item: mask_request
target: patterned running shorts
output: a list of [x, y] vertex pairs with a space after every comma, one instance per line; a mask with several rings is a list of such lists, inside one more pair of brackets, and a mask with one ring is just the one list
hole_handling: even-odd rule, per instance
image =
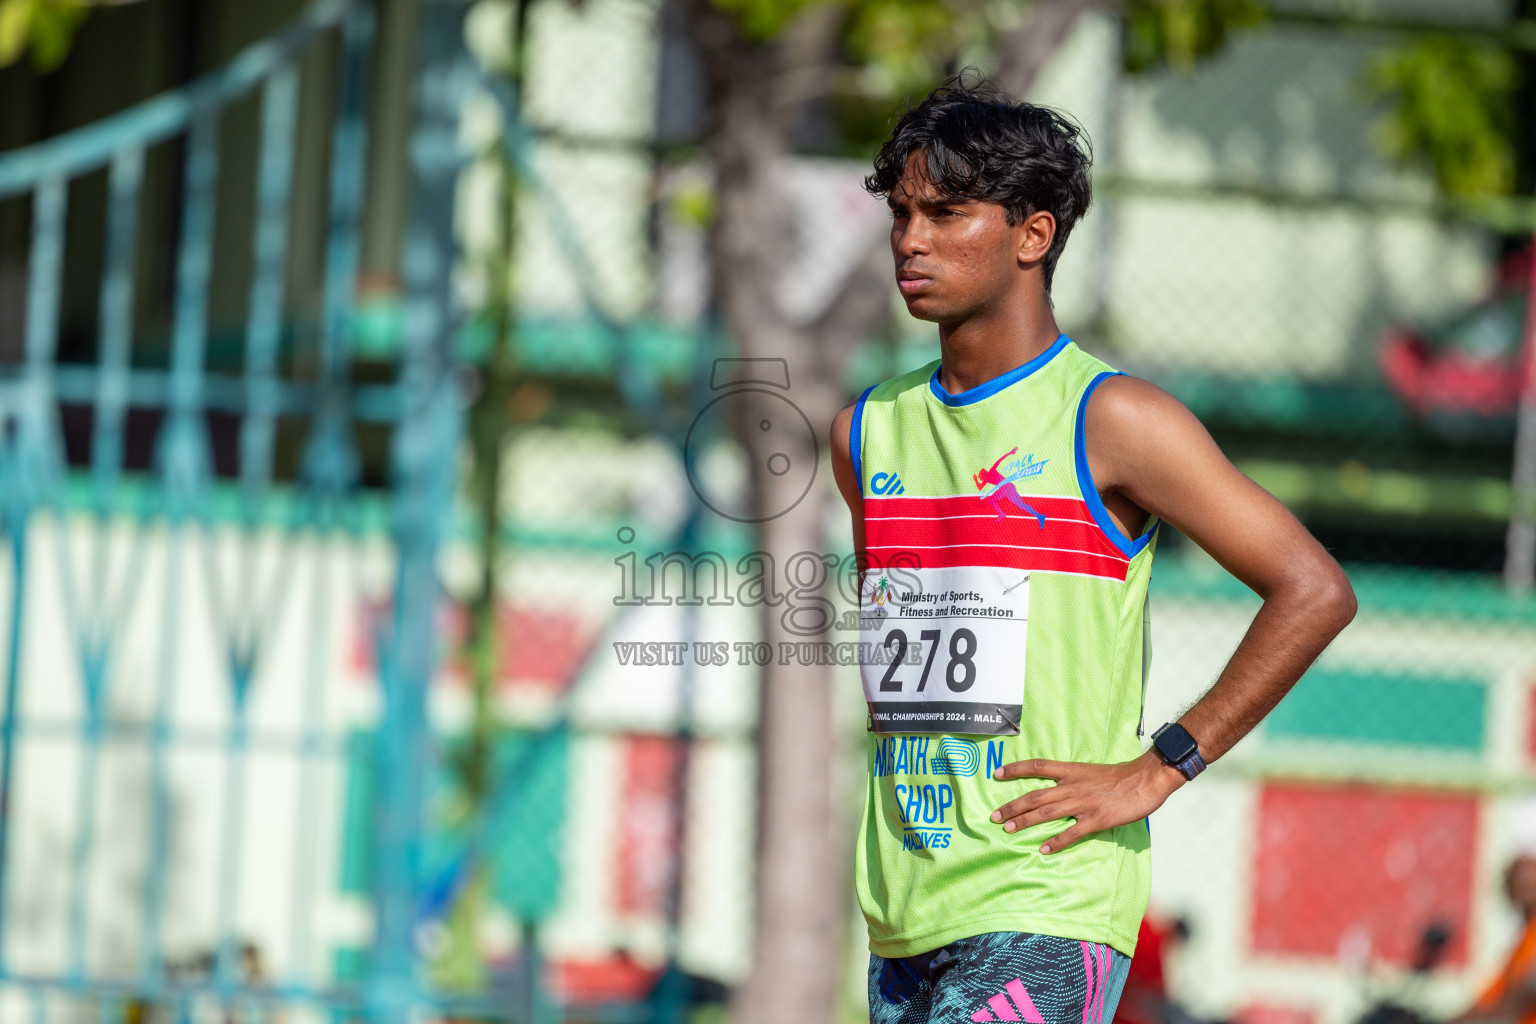
[[1104, 944], [1031, 933], [995, 932], [964, 938], [924, 954], [892, 959], [871, 955], [869, 969], [870, 1024], [962, 1024], [966, 1022], [1017, 1021], [1032, 1024], [1111, 1024], [1128, 973], [1130, 958]]

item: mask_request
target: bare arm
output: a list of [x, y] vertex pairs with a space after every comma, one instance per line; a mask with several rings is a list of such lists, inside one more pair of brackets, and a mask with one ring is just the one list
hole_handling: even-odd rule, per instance
[[[1353, 590], [1336, 562], [1280, 502], [1245, 476], [1226, 459], [1203, 426], [1181, 403], [1149, 383], [1126, 376], [1107, 379], [1090, 398], [1085, 424], [1089, 468], [1109, 510], [1124, 524], [1143, 512], [1155, 515], [1184, 533], [1263, 599], [1263, 605], [1213, 687], [1178, 720], [1196, 740], [1208, 764], [1222, 756], [1261, 721], [1356, 613]], [[1005, 804], [992, 817], [1010, 831], [1071, 816], [1077, 823], [1042, 846], [1043, 853], [1063, 849], [1084, 835], [1140, 819], [1162, 804], [1186, 779], [1151, 749], [1136, 759], [1119, 765], [1090, 765], [1037, 760], [1012, 763], [998, 770], [1000, 780], [1042, 776], [1058, 783]]]
[[854, 550], [856, 555], [862, 552], [864, 545], [861, 488], [853, 467], [850, 440], [850, 432], [854, 409], [856, 402], [850, 402], [837, 413], [832, 423], [830, 434], [830, 446], [833, 475], [839, 490], [851, 513]]
[[1175, 399], [1145, 381], [1122, 377], [1106, 380], [1089, 404], [1087, 422], [1090, 468], [1100, 488], [1130, 501], [1180, 530], [1265, 601], [1215, 686], [1179, 720], [1197, 740], [1208, 763], [1224, 755], [1274, 707], [1356, 612], [1352, 588], [1337, 563], [1280, 502], [1240, 472], [1226, 459], [1199, 421]]

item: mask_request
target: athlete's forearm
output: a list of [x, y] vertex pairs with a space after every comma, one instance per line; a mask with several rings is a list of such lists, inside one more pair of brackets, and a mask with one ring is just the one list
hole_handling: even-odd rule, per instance
[[1225, 754], [1273, 709], [1334, 638], [1353, 618], [1356, 606], [1352, 588], [1335, 563], [1270, 593], [1226, 666], [1210, 690], [1178, 719], [1180, 724], [1197, 740], [1203, 759], [1209, 764]]
[[[1211, 762], [1226, 753], [1268, 713], [1355, 614], [1353, 591], [1336, 563], [1320, 551], [1307, 567], [1266, 588], [1264, 604], [1212, 689], [1178, 720], [1198, 742], [1204, 759]], [[1133, 760], [1117, 764], [1070, 763], [1038, 759], [1009, 763], [996, 771], [996, 779], [1048, 778], [1057, 784], [1021, 795], [1000, 806], [992, 819], [1009, 832], [1068, 817], [1076, 819], [1069, 828], [1041, 845], [1042, 853], [1052, 854], [1070, 846], [1086, 835], [1141, 819], [1154, 811], [1187, 781], [1182, 773], [1151, 748]]]

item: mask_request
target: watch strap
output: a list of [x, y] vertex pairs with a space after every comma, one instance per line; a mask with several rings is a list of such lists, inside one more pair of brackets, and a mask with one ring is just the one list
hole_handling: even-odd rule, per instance
[[1207, 767], [1198, 749], [1183, 761], [1178, 762], [1174, 766], [1184, 774], [1187, 780], [1192, 780]]

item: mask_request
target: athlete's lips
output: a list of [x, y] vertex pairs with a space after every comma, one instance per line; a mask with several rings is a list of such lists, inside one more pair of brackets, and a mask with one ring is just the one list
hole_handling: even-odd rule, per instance
[[932, 282], [932, 278], [917, 271], [905, 270], [899, 270], [896, 275], [899, 289], [905, 295], [909, 295], [921, 290]]

